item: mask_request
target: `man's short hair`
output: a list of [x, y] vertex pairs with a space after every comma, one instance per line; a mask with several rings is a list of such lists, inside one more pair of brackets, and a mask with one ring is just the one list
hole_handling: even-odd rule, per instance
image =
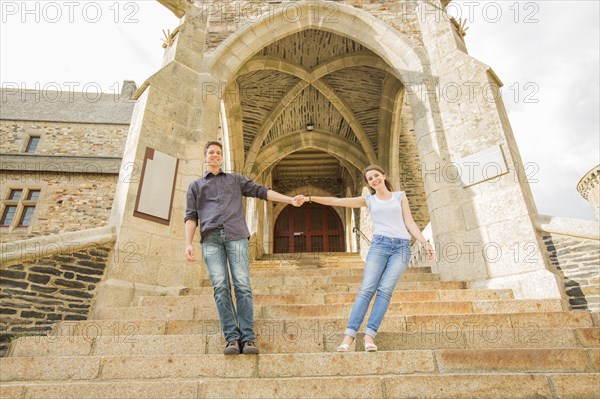
[[222, 151], [223, 151], [223, 147], [222, 143], [221, 143], [217, 141], [209, 141], [205, 146], [204, 151], [204, 155], [206, 156], [208, 148], [213, 145], [219, 146], [221, 150]]

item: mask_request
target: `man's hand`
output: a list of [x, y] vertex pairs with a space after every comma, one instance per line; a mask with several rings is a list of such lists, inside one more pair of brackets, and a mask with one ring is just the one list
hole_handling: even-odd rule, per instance
[[187, 261], [195, 261], [195, 258], [193, 245], [190, 244], [186, 246], [185, 254]]

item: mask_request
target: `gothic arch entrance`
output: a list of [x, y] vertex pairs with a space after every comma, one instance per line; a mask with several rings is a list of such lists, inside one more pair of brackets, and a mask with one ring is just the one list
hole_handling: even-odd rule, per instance
[[[542, 251], [529, 263], [508, 256], [492, 261], [479, 249], [490, 243], [509, 249], [533, 242], [544, 248], [537, 213], [528, 182], [518, 178], [526, 174], [501, 96], [490, 102], [487, 87], [497, 93], [502, 84], [491, 68], [469, 56], [455, 24], [431, 11], [431, 6], [443, 13], [448, 1], [414, 2], [416, 13], [398, 14], [399, 9], [384, 2], [362, 10], [347, 2], [295, 2], [296, 17], [291, 22], [286, 1], [253, 21], [230, 25], [237, 11], [226, 7], [224, 16], [210, 21], [210, 0], [199, 6], [187, 0], [158, 0], [183, 18], [179, 27], [169, 38], [162, 69], [150, 77], [136, 93], [136, 107], [122, 163], [141, 161], [148, 144], [182, 161], [176, 177], [182, 183], [199, 173], [198, 157], [205, 142], [222, 138], [227, 144], [233, 169], [281, 193], [295, 189], [289, 181], [271, 185], [278, 162], [298, 150], [317, 149], [338, 158], [340, 169], [333, 177], [342, 181], [334, 187], [322, 185], [337, 195], [348, 192], [355, 196], [360, 194], [359, 171], [369, 163], [379, 163], [407, 191], [416, 187], [422, 194], [410, 194], [411, 204], [427, 206], [424, 221], [430, 220], [434, 242], [442, 248], [458, 248], [450, 254], [460, 256], [461, 267], [456, 267], [457, 257], [439, 256], [438, 267], [442, 280], [475, 280], [478, 287], [512, 288], [519, 298], [561, 298], [560, 281]], [[131, 216], [140, 185], [120, 178], [110, 223], [117, 228], [115, 249], [147, 231], [159, 247], [167, 234], [173, 242], [180, 242], [184, 229], [168, 226], [165, 234]], [[161, 256], [144, 258], [144, 272], [124, 270], [112, 264], [108, 273], [111, 281], [133, 281], [162, 287], [198, 280], [198, 269], [186, 264], [185, 273], [154, 273], [155, 264], [177, 258], [167, 250]], [[506, 171], [495, 179], [475, 181], [438, 178], [441, 168], [491, 156], [506, 164]], [[248, 213], [259, 249], [272, 241], [272, 208], [265, 206], [260, 212]], [[449, 98], [437, 89], [467, 85], [476, 91], [462, 90], [463, 101]], [[302, 167], [297, 173], [307, 178], [298, 184], [320, 187]], [[497, 212], [497, 198], [501, 195], [510, 198], [510, 207]], [[185, 191], [185, 183], [175, 188], [174, 198], [181, 198]], [[155, 134], [156, 126], [166, 126], [173, 134]], [[110, 299], [117, 283], [101, 295]], [[404, 156], [412, 166], [405, 169], [399, 156]], [[401, 174], [409, 170], [414, 177], [411, 182]], [[346, 230], [353, 224], [349, 217], [345, 220]], [[182, 267], [183, 263], [176, 262], [169, 270]], [[181, 200], [171, 206], [180, 211]], [[331, 21], [331, 4], [336, 13]]]
[[312, 203], [314, 204], [305, 204], [299, 208], [289, 205], [280, 213], [275, 224], [274, 233], [274, 253], [323, 252], [345, 252], [344, 227], [337, 213], [330, 207]]

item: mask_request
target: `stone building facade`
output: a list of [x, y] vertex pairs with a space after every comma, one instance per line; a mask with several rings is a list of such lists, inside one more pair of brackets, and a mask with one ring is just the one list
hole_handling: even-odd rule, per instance
[[[207, 141], [221, 138], [226, 143], [229, 166], [274, 189], [290, 170], [282, 167], [300, 152], [304, 157], [328, 157], [346, 195], [361, 195], [363, 186], [359, 172], [369, 164], [381, 164], [397, 187], [405, 186], [421, 226], [431, 223], [432, 238], [442, 249], [438, 267], [442, 280], [463, 279], [493, 288], [512, 288], [519, 298], [561, 298], [560, 277], [542, 252], [543, 238], [535, 223], [537, 212], [528, 183], [518, 176], [524, 176], [520, 155], [498, 92], [501, 82], [488, 66], [468, 56], [459, 26], [445, 14], [446, 1], [400, 2], [343, 1], [331, 2], [260, 2], [257, 18], [244, 17], [241, 11], [258, 4], [247, 2], [198, 2], [160, 0], [183, 21], [169, 38], [162, 68], [142, 85], [135, 95], [137, 101], [123, 162], [145, 163], [148, 149], [157, 150], [179, 161], [174, 179], [173, 214], [180, 214], [187, 185], [202, 173], [198, 155]], [[137, 282], [153, 286], [191, 284], [197, 271], [186, 264], [175, 249], [183, 238], [183, 224], [174, 218], [169, 227], [146, 223], [132, 217], [140, 184], [119, 184], [112, 216], [122, 241], [150, 241], [149, 249], [160, 248], [161, 256], [143, 258], [144, 272], [133, 280], [127, 268], [108, 268], [108, 280], [99, 294], [111, 299], [105, 305], [118, 304], [123, 284]], [[253, 206], [249, 220], [257, 247], [270, 252], [275, 207]], [[491, 245], [524, 247], [530, 243], [538, 249], [531, 262], [516, 263], [509, 256], [491, 260], [484, 249]], [[360, 219], [343, 209], [342, 218], [347, 232], [360, 225]], [[477, 88], [472, 95], [455, 97], [450, 89], [465, 86]], [[318, 173], [307, 163], [295, 165], [297, 173], [313, 177]], [[178, 273], [156, 273], [158, 265], [170, 264]], [[310, 187], [298, 187], [286, 193], [292, 194], [299, 190], [323, 190], [310, 181]], [[471, 177], [461, 176], [460, 167], [475, 166]], [[509, 198], [510, 207], [499, 209], [497, 197]], [[497, 166], [490, 175], [489, 165]]]
[[86, 320], [99, 284], [104, 278], [107, 259], [112, 248], [104, 245], [104, 238], [84, 244], [80, 241], [86, 232], [108, 225], [121, 165], [121, 159], [133, 109], [131, 95], [135, 89], [134, 82], [125, 82], [120, 95], [104, 94], [90, 98], [84, 93], [2, 90], [2, 105], [0, 113], [0, 169], [2, 173], [2, 183], [0, 188], [1, 210], [0, 240], [3, 244], [0, 272], [0, 354], [4, 351], [8, 342], [18, 336], [47, 334], [58, 321]]
[[[417, 224], [428, 231], [438, 250], [437, 270], [443, 280], [468, 280], [474, 287], [511, 288], [517, 298], [565, 298], [565, 283], [574, 307], [581, 307], [581, 294], [570, 287], [577, 280], [584, 297], [597, 295], [598, 278], [586, 270], [598, 255], [587, 251], [599, 238], [586, 231], [582, 245], [579, 233], [541, 226], [522, 163], [501, 98], [485, 93], [497, 93], [502, 83], [490, 67], [468, 56], [459, 26], [444, 13], [448, 1], [411, 2], [350, 0], [333, 2], [262, 1], [258, 16], [239, 14], [251, 2], [192, 2], [181, 0], [158, 0], [181, 18], [181, 23], [167, 41], [163, 66], [138, 88], [128, 82], [120, 96], [106, 94], [96, 101], [68, 101], [73, 96], [59, 96], [60, 101], [20, 101], [38, 98], [35, 93], [3, 92], [1, 131], [3, 219], [11, 206], [11, 223], [1, 227], [4, 248], [17, 253], [0, 268], [7, 282], [30, 293], [33, 283], [57, 287], [67, 281], [92, 303], [84, 302], [86, 312], [104, 306], [129, 306], [138, 295], [199, 286], [205, 270], [183, 260], [185, 194], [189, 183], [203, 174], [202, 150], [206, 141], [219, 140], [225, 144], [225, 170], [239, 172], [284, 194], [355, 196], [363, 194], [362, 168], [370, 164], [381, 164], [396, 188], [406, 192]], [[287, 205], [248, 200], [245, 204], [254, 257], [274, 252], [275, 226]], [[93, 239], [77, 243], [64, 254], [18, 256], [29, 239], [51, 238], [96, 228], [112, 230], [100, 245]], [[365, 250], [353, 229], [371, 234], [367, 211], [334, 209], [343, 226], [346, 252]], [[80, 268], [85, 256], [98, 256], [108, 252], [102, 259], [93, 259], [102, 277], [90, 277], [65, 267]], [[30, 259], [52, 262], [59, 275], [38, 276], [40, 266]], [[472, 96], [451, 96], [456, 87], [477, 87]], [[36, 207], [26, 226], [18, 226], [27, 208]], [[6, 314], [27, 318], [16, 305], [7, 306]], [[156, 199], [145, 194], [159, 188], [168, 195]], [[490, 256], [489, 248], [505, 248], [503, 257]], [[34, 323], [57, 318], [54, 308]], [[515, 260], [513, 249], [528, 255]], [[303, 219], [310, 225], [310, 213]]]
[[[121, 159], [133, 109], [131, 95], [135, 89], [134, 82], [125, 82], [122, 93], [118, 96], [106, 94], [90, 99], [83, 93], [2, 90], [2, 110], [0, 114], [0, 145], [2, 180], [0, 195], [3, 201], [2, 212], [1, 241], [5, 242], [108, 225], [113, 198], [121, 165]], [[27, 208], [32, 209], [26, 223], [22, 223]]]

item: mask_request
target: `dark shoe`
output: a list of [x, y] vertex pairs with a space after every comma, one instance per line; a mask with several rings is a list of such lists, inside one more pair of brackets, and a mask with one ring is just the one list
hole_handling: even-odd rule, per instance
[[227, 343], [227, 345], [224, 350], [224, 355], [237, 355], [241, 353], [240, 350], [239, 344], [237, 340], [232, 340]]
[[242, 353], [245, 354], [255, 354], [255, 355], [259, 354], [259, 351], [254, 342], [255, 341], [247, 341], [242, 343]]

